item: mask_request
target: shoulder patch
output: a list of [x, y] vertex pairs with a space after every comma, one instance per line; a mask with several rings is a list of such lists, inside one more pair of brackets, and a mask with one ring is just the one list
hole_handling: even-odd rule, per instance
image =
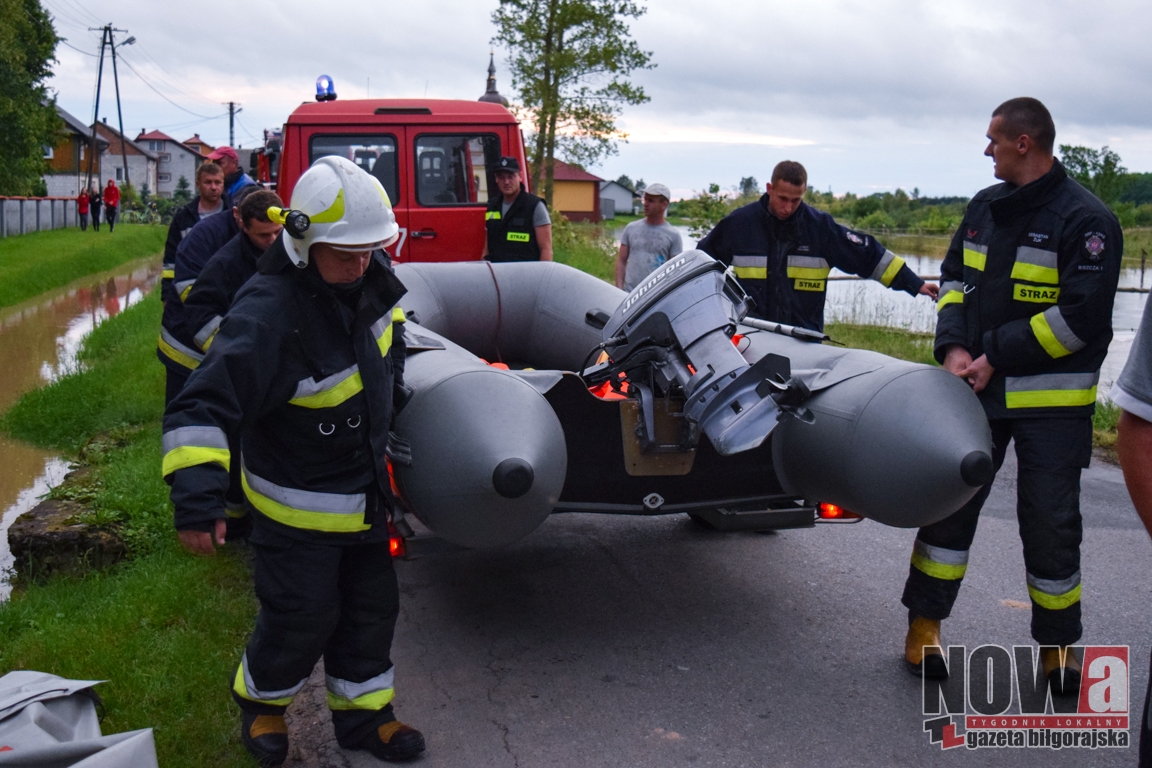
[[858, 245], [865, 245], [865, 240], [861, 238], [861, 236], [849, 230], [846, 234], [848, 240]]
[[1105, 250], [1105, 243], [1106, 237], [1103, 233], [1097, 232], [1087, 232], [1085, 235], [1085, 241], [1084, 248], [1089, 258], [1093, 260], [1099, 260], [1102, 256]]

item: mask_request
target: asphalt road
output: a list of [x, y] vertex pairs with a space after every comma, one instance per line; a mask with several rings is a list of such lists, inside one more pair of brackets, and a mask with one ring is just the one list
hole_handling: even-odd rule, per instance
[[[869, 522], [766, 534], [703, 531], [682, 516], [642, 519], [558, 514], [518, 545], [398, 563], [403, 608], [394, 648], [398, 715], [424, 732], [429, 746], [420, 766], [864, 766], [1104, 766], [1136, 764], [1136, 750], [1015, 749], [944, 752], [923, 733], [920, 680], [909, 675], [900, 659], [907, 614], [899, 602], [914, 533]], [[1086, 525], [1083, 552], [1084, 643], [1131, 645], [1131, 718], [1138, 723], [1148, 672], [1152, 548], [1132, 509], [1119, 469], [1097, 461], [1084, 475], [1082, 502]], [[1014, 462], [1010, 453], [977, 532], [967, 577], [952, 618], [945, 625], [945, 642], [965, 646], [1030, 644], [1028, 599], [1014, 509]], [[343, 753], [331, 741], [318, 674], [291, 711], [294, 751], [289, 766], [376, 766], [363, 753]]]

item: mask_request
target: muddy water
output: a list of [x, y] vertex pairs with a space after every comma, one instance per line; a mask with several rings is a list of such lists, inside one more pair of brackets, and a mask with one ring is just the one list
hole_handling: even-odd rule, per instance
[[[86, 277], [67, 287], [50, 292], [18, 306], [0, 310], [0, 413], [7, 411], [22, 394], [52, 381], [77, 367], [77, 355], [83, 340], [99, 323], [142, 299], [159, 278], [159, 260], [154, 256], [118, 267], [109, 272]], [[59, 483], [67, 470], [66, 462], [49, 453], [0, 435], [0, 575], [10, 569], [12, 562], [7, 540], [7, 530], [16, 517], [31, 508], [50, 487]], [[8, 595], [8, 586], [0, 578], [0, 601]]]

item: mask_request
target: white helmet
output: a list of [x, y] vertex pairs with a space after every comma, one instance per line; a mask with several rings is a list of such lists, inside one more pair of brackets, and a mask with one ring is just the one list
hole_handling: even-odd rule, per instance
[[399, 231], [388, 195], [379, 181], [354, 163], [342, 157], [327, 156], [318, 159], [298, 180], [292, 192], [291, 209], [305, 214], [311, 222], [306, 230], [294, 237], [286, 225], [282, 235], [287, 253], [298, 268], [308, 264], [310, 246], [314, 243], [327, 243], [337, 246], [366, 246], [372, 249], [387, 247], [398, 239]]

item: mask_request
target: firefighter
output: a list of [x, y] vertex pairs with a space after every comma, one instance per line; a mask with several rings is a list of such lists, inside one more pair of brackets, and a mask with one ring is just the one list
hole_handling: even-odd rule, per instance
[[230, 201], [224, 197], [224, 173], [216, 163], [209, 161], [203, 163], [196, 169], [195, 180], [197, 195], [187, 204], [176, 210], [170, 225], [165, 245], [162, 268], [161, 293], [163, 302], [167, 302], [175, 297], [171, 293], [175, 270], [175, 259], [178, 246], [200, 220], [231, 207]]
[[[391, 505], [386, 459], [410, 461], [405, 442], [389, 433], [394, 407], [403, 401], [404, 315], [397, 303], [406, 289], [375, 251], [397, 240], [399, 231], [387, 197], [379, 182], [345, 158], [323, 157], [298, 180], [283, 235], [258, 259], [258, 273], [241, 289], [202, 361], [165, 414], [163, 473], [170, 484], [180, 541], [190, 550], [210, 555], [223, 540], [228, 469], [232, 461], [242, 461], [243, 485], [254, 527], [251, 538], [259, 615], [232, 682], [233, 697], [242, 711], [242, 743], [264, 765], [280, 765], [289, 750], [283, 713], [322, 656], [335, 734], [342, 748], [365, 750], [384, 760], [407, 759], [425, 750], [420, 732], [396, 720], [392, 708], [394, 671], [389, 653], [398, 611], [398, 589], [389, 551], [388, 519]], [[230, 455], [227, 434], [242, 433], [243, 457]]]
[[[1001, 467], [1009, 441], [1014, 440], [1017, 458], [1017, 512], [1032, 606], [1031, 631], [1039, 645], [1044, 675], [1055, 693], [1072, 693], [1080, 688], [1079, 660], [1066, 648], [1081, 637], [1081, 605], [1079, 477], [1092, 455], [1092, 425], [1100, 368], [1112, 336], [1111, 317], [1123, 250], [1122, 234], [1116, 218], [1099, 200], [1072, 179], [1053, 155], [1055, 128], [1048, 110], [1036, 99], [1018, 97], [999, 106], [992, 115], [985, 154], [994, 160], [994, 175], [1003, 182], [975, 195], [944, 259], [934, 354], [948, 371], [966, 380], [978, 395], [991, 425], [994, 471]], [[940, 621], [948, 617], [965, 573], [979, 514], [991, 488], [991, 481], [952, 517], [918, 530], [902, 602], [910, 611], [905, 657], [913, 672], [936, 678], [948, 676], [941, 651]]]
[[191, 335], [184, 333], [183, 304], [203, 267], [215, 253], [236, 236], [241, 227], [239, 208], [247, 196], [262, 188], [250, 185], [239, 191], [228, 207], [197, 222], [177, 246], [174, 261], [173, 278], [164, 301], [160, 335], [157, 347], [157, 357], [166, 368], [165, 406], [167, 406], [183, 386], [191, 372], [198, 366], [203, 356], [196, 348]]
[[486, 240], [481, 257], [493, 262], [530, 261], [553, 261], [553, 255], [551, 222], [547, 207], [543, 200], [527, 192], [523, 185], [518, 159], [511, 157], [500, 157], [494, 175], [500, 194], [490, 199], [485, 216]]
[[734, 268], [736, 276], [756, 304], [751, 314], [766, 320], [823, 331], [827, 278], [832, 268], [874, 280], [891, 289], [937, 298], [937, 287], [920, 279], [902, 260], [869, 235], [852, 231], [836, 223], [830, 215], [803, 203], [807, 179], [805, 167], [794, 161], [781, 161], [774, 169], [765, 196], [728, 214], [698, 245], [699, 249]]

